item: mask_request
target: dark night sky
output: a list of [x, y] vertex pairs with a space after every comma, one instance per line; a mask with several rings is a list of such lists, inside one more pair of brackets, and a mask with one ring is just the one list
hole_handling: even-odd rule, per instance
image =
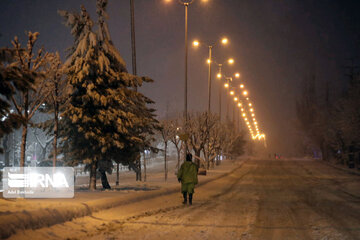
[[[242, 80], [247, 86], [256, 111], [261, 130], [267, 134], [270, 151], [286, 151], [293, 142], [294, 103], [299, 91], [301, 81], [306, 75], [315, 73], [321, 86], [328, 79], [333, 87], [341, 86], [345, 79], [343, 66], [348, 63], [347, 59], [359, 55], [359, 30], [360, 26], [359, 1], [311, 1], [279, 0], [275, 1], [265, 0], [210, 0], [206, 3], [196, 0], [189, 8], [189, 41], [197, 39], [212, 43], [224, 35], [229, 38], [230, 43], [227, 47], [219, 46], [215, 47], [213, 53], [215, 60], [222, 61], [231, 55], [236, 61], [236, 65], [223, 69], [229, 75], [238, 70], [242, 75]], [[138, 74], [150, 76], [156, 82], [145, 86], [140, 90], [155, 101], [159, 117], [164, 116], [168, 104], [170, 114], [183, 110], [184, 60], [184, 8], [175, 1], [166, 4], [163, 0], [135, 0], [135, 10]], [[95, 20], [95, 0], [0, 0], [0, 47], [8, 46], [15, 35], [19, 36], [22, 41], [26, 39], [24, 32], [28, 30], [41, 32], [39, 42], [48, 51], [58, 51], [65, 57], [64, 50], [74, 42], [68, 28], [62, 24], [62, 19], [57, 13], [58, 9], [79, 11], [80, 4], [84, 4]], [[207, 48], [194, 49], [189, 44], [189, 96], [188, 103], [191, 110], [206, 110], [207, 102]], [[131, 73], [130, 21], [128, 0], [109, 0], [108, 10], [110, 31], [113, 41], [126, 61]], [[212, 110], [218, 112], [218, 80], [213, 76], [213, 87]]]

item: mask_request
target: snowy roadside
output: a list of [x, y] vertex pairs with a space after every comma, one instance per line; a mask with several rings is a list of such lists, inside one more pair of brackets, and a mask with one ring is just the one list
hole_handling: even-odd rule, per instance
[[[111, 191], [94, 191], [96, 192], [84, 191], [76, 192], [74, 199], [6, 199], [0, 198], [0, 238], [8, 237], [19, 230], [40, 228], [72, 220], [74, 218], [91, 215], [93, 213], [98, 211], [149, 199], [178, 192], [180, 188], [174, 173], [169, 172], [168, 180], [165, 184], [163, 173], [149, 171], [148, 178], [146, 183], [142, 182], [141, 183], [134, 181], [134, 176], [126, 178], [122, 178], [122, 184], [117, 188]], [[234, 170], [240, 162], [224, 161], [221, 165], [212, 170], [208, 171], [207, 176], [199, 176], [199, 186], [225, 176]]]
[[360, 176], [360, 171], [358, 169], [352, 168], [354, 169], [349, 168], [346, 166], [338, 164], [336, 164], [332, 162], [321, 161], [322, 163], [337, 169], [340, 170], [344, 171], [351, 174], [358, 175]]

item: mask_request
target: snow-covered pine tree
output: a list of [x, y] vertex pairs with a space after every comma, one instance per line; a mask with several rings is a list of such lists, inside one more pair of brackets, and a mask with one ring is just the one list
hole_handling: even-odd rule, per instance
[[71, 26], [71, 31], [75, 39], [74, 46], [71, 50], [69, 58], [66, 64], [69, 82], [72, 88], [69, 105], [65, 115], [71, 122], [67, 128], [69, 133], [67, 141], [71, 142], [70, 146], [73, 158], [77, 158], [90, 165], [90, 189], [96, 189], [96, 170], [100, 161], [106, 162], [126, 156], [122, 161], [128, 163], [138, 156], [145, 146], [151, 144], [146, 140], [148, 135], [152, 135], [158, 123], [154, 117], [154, 110], [146, 106], [154, 102], [133, 89], [135, 87], [140, 87], [143, 82], [152, 82], [149, 78], [135, 76], [127, 72], [125, 63], [111, 40], [106, 21], [107, 0], [97, 0], [98, 32], [93, 31], [94, 24], [85, 8], [82, 5], [80, 15], [63, 11], [59, 13], [66, 18], [66, 25]]

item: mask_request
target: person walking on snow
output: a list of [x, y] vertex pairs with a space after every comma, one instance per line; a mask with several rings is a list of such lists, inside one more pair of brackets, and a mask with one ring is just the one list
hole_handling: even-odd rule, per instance
[[187, 193], [189, 196], [189, 204], [192, 205], [192, 199], [194, 191], [195, 186], [198, 182], [198, 176], [197, 178], [198, 172], [198, 166], [194, 163], [192, 161], [192, 156], [189, 152], [186, 156], [186, 160], [181, 166], [179, 170], [177, 175], [179, 183], [180, 181], [181, 183], [181, 190], [184, 199], [183, 204], [187, 204]]

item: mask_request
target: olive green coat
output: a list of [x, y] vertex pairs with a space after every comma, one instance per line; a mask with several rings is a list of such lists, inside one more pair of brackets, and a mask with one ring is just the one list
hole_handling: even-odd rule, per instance
[[181, 166], [179, 170], [177, 175], [178, 179], [181, 179], [181, 182], [182, 184], [191, 183], [197, 184], [198, 182], [198, 176], [197, 178], [198, 172], [198, 168], [196, 164], [190, 161], [185, 161]]

